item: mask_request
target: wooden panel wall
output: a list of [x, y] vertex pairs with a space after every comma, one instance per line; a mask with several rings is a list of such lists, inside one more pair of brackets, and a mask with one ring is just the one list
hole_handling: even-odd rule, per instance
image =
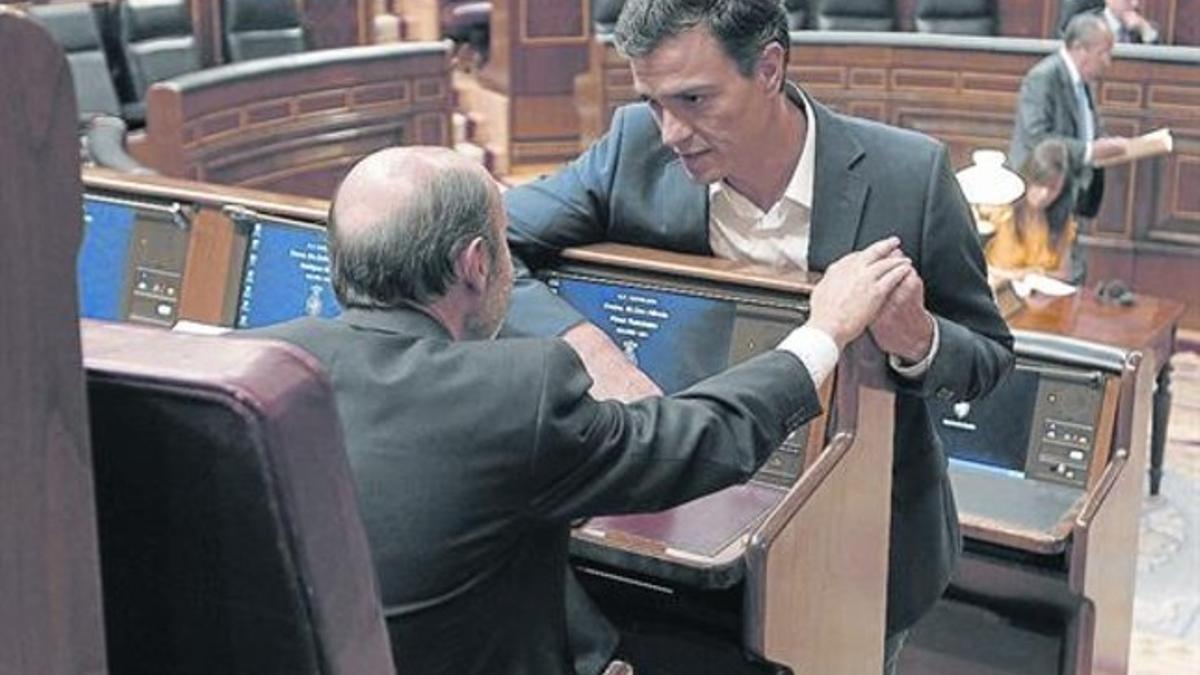
[[445, 44], [409, 44], [357, 47], [224, 66], [155, 85], [147, 94], [147, 161], [160, 172], [172, 176], [327, 199], [348, 167], [371, 151], [393, 145], [449, 145], [450, 117], [449, 51]]
[[[587, 69], [591, 26], [590, 0], [495, 0], [493, 4], [490, 28], [491, 40], [489, 61], [478, 78], [488, 91], [507, 100], [507, 119], [499, 122], [504, 128], [494, 130], [489, 136], [499, 139], [501, 146], [494, 150], [505, 156], [500, 158], [501, 170], [506, 170], [508, 164], [564, 161], [578, 153], [579, 122], [574, 100], [574, 78]], [[503, 109], [503, 105], [491, 105], [489, 109]]]
[[[1177, 146], [1172, 156], [1108, 169], [1103, 209], [1084, 238], [1092, 260], [1089, 278], [1094, 281], [1117, 276], [1132, 282], [1138, 290], [1193, 303], [1200, 294], [1200, 192], [1193, 187], [1200, 184], [1200, 49], [1122, 45], [1097, 93], [1101, 113], [1107, 133], [1132, 136], [1165, 126], [1172, 128]], [[794, 32], [788, 73], [819, 100], [844, 112], [924, 132], [947, 142], [956, 168], [969, 164], [970, 151], [981, 148], [1008, 149], [1020, 80], [1033, 64], [1058, 47], [1055, 41], [1011, 39], [956, 38], [896, 33], [876, 36], [871, 43], [849, 42], [845, 35]], [[593, 68], [580, 81], [579, 102], [585, 140], [594, 138], [606, 129], [614, 108], [635, 99], [628, 67], [609, 42], [592, 41]], [[1183, 325], [1200, 328], [1200, 307], [1192, 306]]]

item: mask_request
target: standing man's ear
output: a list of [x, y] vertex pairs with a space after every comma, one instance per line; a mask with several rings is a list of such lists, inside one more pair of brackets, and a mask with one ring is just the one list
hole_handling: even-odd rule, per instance
[[764, 86], [766, 91], [773, 92], [782, 90], [784, 80], [786, 76], [786, 55], [782, 46], [777, 42], [772, 41], [762, 49], [757, 63], [755, 76]]

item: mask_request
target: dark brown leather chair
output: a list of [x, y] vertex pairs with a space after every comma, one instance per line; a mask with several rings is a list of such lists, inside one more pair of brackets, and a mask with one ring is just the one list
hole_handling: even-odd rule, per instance
[[785, 0], [785, 8], [787, 15], [790, 30], [800, 30], [807, 27], [809, 18], [809, 4], [808, 0]]
[[106, 673], [91, 466], [77, 315], [76, 256], [82, 237], [82, 188], [78, 163], [77, 115], [67, 60], [47, 31], [13, 9], [0, 4], [0, 135], [0, 284], [5, 290], [0, 308], [0, 673]]
[[306, 50], [306, 35], [295, 0], [222, 0], [223, 29], [226, 60], [232, 62], [297, 53]]
[[192, 27], [188, 2], [184, 0], [122, 0], [118, 7], [118, 35], [129, 78], [130, 89], [135, 100], [126, 110], [126, 120], [138, 122], [145, 121], [145, 92], [153, 83], [201, 68], [198, 46]]
[[442, 34], [459, 44], [466, 44], [475, 52], [478, 63], [486, 62], [490, 41], [490, 19], [492, 12], [492, 1], [466, 1], [458, 0], [443, 3], [441, 18]]
[[110, 672], [126, 674], [394, 674], [375, 577], [329, 383], [313, 357], [280, 343], [184, 335], [151, 328], [85, 321], [82, 335], [89, 397]]
[[123, 112], [115, 87], [95, 13], [88, 2], [31, 6], [28, 10], [30, 17], [44, 26], [65, 52], [70, 67], [80, 119], [87, 120], [99, 114], [121, 116]]
[[73, 83], [78, 112], [78, 127], [81, 161], [133, 173], [154, 173], [127, 154], [124, 144], [128, 125], [140, 126], [144, 120], [144, 106], [120, 104], [95, 14], [88, 3], [31, 6], [28, 11], [31, 17], [44, 26], [66, 54]]
[[815, 28], [822, 30], [851, 31], [890, 31], [896, 28], [896, 8], [894, 0], [816, 0], [815, 13]]
[[916, 28], [919, 32], [982, 36], [993, 36], [997, 33], [998, 18], [995, 0], [918, 0], [915, 19]]

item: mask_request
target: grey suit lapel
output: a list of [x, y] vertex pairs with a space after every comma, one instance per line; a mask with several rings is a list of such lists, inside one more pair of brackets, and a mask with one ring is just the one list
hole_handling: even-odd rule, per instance
[[1059, 52], [1056, 64], [1056, 72], [1058, 80], [1058, 89], [1065, 101], [1074, 125], [1071, 136], [1078, 139], [1080, 130], [1084, 128], [1084, 114], [1088, 114], [1088, 111], [1080, 110], [1072, 79], [1063, 55]]
[[855, 165], [864, 154], [862, 147], [846, 126], [836, 115], [820, 104], [810, 99], [817, 123], [814, 189], [808, 260], [809, 270], [822, 271], [831, 263], [854, 249], [869, 188], [867, 181], [855, 173]]

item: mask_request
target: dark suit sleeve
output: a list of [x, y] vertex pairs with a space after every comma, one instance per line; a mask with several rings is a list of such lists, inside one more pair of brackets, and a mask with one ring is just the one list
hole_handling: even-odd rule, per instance
[[997, 307], [987, 282], [986, 267], [967, 204], [954, 178], [945, 149], [936, 154], [927, 189], [920, 274], [925, 285], [927, 309], [935, 315], [940, 335], [939, 348], [928, 371], [920, 378], [912, 380], [896, 376], [897, 389], [921, 396], [935, 395], [949, 400], [970, 400], [990, 390], [1013, 365], [1012, 336]]
[[773, 349], [670, 397], [652, 397], [630, 404], [594, 400], [586, 393], [591, 383], [573, 350], [557, 340], [547, 351], [532, 454], [530, 514], [539, 519], [561, 521], [589, 515], [659, 510], [748, 479], [789, 432], [820, 413], [817, 395], [806, 370], [795, 356]]
[[531, 271], [538, 268], [564, 248], [607, 240], [608, 204], [623, 131], [623, 110], [618, 109], [607, 134], [556, 174], [505, 192], [504, 199], [509, 220], [508, 239], [513, 252], [517, 276], [503, 335], [557, 335], [584, 319], [577, 311], [555, 295], [542, 283], [532, 278]]
[[1019, 94], [1014, 131], [1014, 146], [1010, 152], [1010, 159], [1015, 170], [1019, 170], [1038, 143], [1049, 137], [1058, 138], [1066, 144], [1072, 166], [1076, 170], [1083, 165], [1086, 152], [1086, 143], [1076, 137], [1063, 135], [1062, 130], [1057, 127], [1056, 118], [1068, 114], [1064, 111], [1059, 113], [1058, 108], [1071, 105], [1066, 97], [1073, 97], [1073, 92], [1064, 89], [1057, 81], [1055, 69], [1039, 67], [1032, 71], [1022, 82]]

